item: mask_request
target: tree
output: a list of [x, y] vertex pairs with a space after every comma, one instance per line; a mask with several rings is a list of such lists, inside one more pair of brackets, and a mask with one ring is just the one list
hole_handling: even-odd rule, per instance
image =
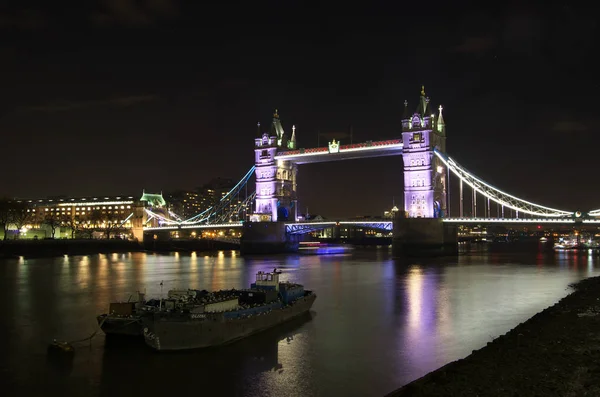
[[97, 228], [102, 230], [106, 238], [108, 239], [122, 229], [122, 225], [118, 218], [119, 214], [108, 214], [100, 210], [93, 210], [90, 214], [90, 218], [91, 224]]
[[5, 198], [0, 198], [0, 225], [4, 233], [3, 239], [6, 240], [7, 238], [8, 227], [10, 222], [10, 207], [11, 201]]
[[91, 239], [95, 230], [96, 230], [96, 225], [91, 222], [87, 222], [83, 220], [79, 220], [76, 218], [70, 217], [66, 220], [65, 224], [71, 228], [71, 238], [75, 238], [76, 234], [85, 236], [86, 238]]
[[31, 221], [31, 212], [29, 212], [29, 207], [26, 203], [20, 202], [12, 202], [10, 206], [10, 222], [16, 226], [17, 232], [17, 236], [19, 236], [22, 228]]
[[69, 214], [64, 214], [62, 224], [70, 228], [71, 234], [71, 239], [74, 239], [77, 232], [85, 232], [85, 233], [89, 232], [89, 236], [91, 239], [91, 235], [95, 229], [91, 228], [86, 228], [86, 225], [84, 221], [80, 221], [75, 217]]
[[29, 206], [25, 203], [4, 198], [0, 198], [0, 224], [4, 233], [3, 239], [7, 241], [9, 226], [14, 225], [17, 229], [17, 237], [20, 232], [21, 228], [27, 224], [31, 218], [31, 213], [27, 211]]
[[60, 213], [54, 211], [50, 211], [45, 214], [45, 215], [42, 223], [46, 225], [50, 228], [51, 232], [51, 238], [55, 238], [56, 229], [60, 227], [62, 225], [63, 221], [62, 217], [61, 217]]
[[110, 239], [111, 235], [112, 233], [112, 235], [116, 234], [120, 229], [121, 231], [121, 224], [117, 221], [110, 221], [110, 220], [105, 224], [104, 231], [105, 235], [107, 239]]

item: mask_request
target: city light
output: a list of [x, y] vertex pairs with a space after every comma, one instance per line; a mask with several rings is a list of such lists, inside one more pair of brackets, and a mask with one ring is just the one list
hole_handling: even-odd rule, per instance
[[95, 202], [77, 202], [79, 203], [72, 202], [68, 202], [56, 204], [60, 207], [64, 207], [69, 206], [67, 207], [76, 206], [88, 206], [92, 204], [93, 205], [115, 205], [134, 204], [134, 201], [113, 201], [99, 202], [93, 201]]

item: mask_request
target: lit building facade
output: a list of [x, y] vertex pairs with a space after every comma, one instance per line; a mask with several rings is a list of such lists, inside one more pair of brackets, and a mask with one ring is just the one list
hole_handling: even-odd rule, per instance
[[[175, 217], [184, 220], [191, 218], [205, 211], [219, 203], [235, 185], [234, 181], [230, 178], [217, 177], [193, 191], [180, 190], [166, 194], [166, 200], [169, 209], [171, 218]], [[238, 197], [235, 197], [224, 211], [231, 209], [241, 202]]]
[[152, 208], [156, 211], [164, 207], [166, 203], [160, 194], [148, 194], [144, 192], [141, 198], [130, 196], [64, 197], [56, 197], [41, 199], [27, 199], [15, 200], [27, 205], [28, 218], [26, 224], [20, 232], [21, 237], [28, 238], [43, 238], [50, 237], [59, 238], [94, 237], [99, 238], [104, 237], [109, 238], [117, 236], [125, 238], [143, 239], [143, 226], [156, 226], [153, 222], [148, 220], [145, 208]]
[[430, 100], [425, 94], [424, 87], [422, 89], [417, 110], [411, 115], [408, 110], [408, 104], [405, 100], [405, 109], [402, 124], [404, 174], [404, 196], [405, 210], [408, 217], [438, 218], [443, 217], [446, 212], [447, 176], [446, 168], [439, 158], [434, 154], [434, 147], [445, 153], [446, 134], [441, 105], [436, 116], [436, 110], [431, 107]]
[[[295, 125], [292, 129], [292, 136], [288, 139], [281, 124], [277, 110], [273, 115], [271, 134], [264, 133], [255, 139], [256, 190], [255, 211], [249, 220], [254, 221], [295, 221], [297, 217], [297, 166], [294, 162], [274, 159], [279, 150], [296, 149], [296, 142]], [[260, 122], [258, 126], [260, 135]]]
[[170, 211], [185, 220], [190, 218], [201, 212], [208, 207], [204, 208], [202, 197], [198, 191], [185, 191], [182, 190], [166, 194], [165, 200], [168, 204], [169, 211]]

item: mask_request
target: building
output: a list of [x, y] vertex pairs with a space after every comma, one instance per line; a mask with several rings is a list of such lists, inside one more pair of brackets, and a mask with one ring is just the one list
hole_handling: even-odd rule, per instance
[[216, 205], [226, 194], [234, 188], [235, 184], [232, 178], [228, 178], [218, 177], [213, 179], [199, 188], [198, 189], [201, 198], [200, 199], [202, 205], [206, 208]]
[[198, 191], [188, 191], [181, 190], [166, 194], [166, 200], [171, 217], [180, 218], [179, 220], [183, 220], [188, 219], [200, 213], [205, 209], [201, 195]]
[[[166, 199], [171, 218], [179, 220], [184, 220], [189, 219], [205, 211], [218, 205], [235, 186], [234, 180], [230, 178], [217, 177], [193, 191], [180, 190], [166, 194]], [[231, 211], [241, 203], [245, 197], [232, 197], [227, 199], [227, 203], [222, 209], [223, 213]]]
[[296, 148], [296, 139], [295, 126], [290, 138], [288, 139], [281, 124], [278, 112], [275, 109], [270, 134], [260, 132], [260, 122], [258, 126], [258, 136], [255, 140], [256, 191], [255, 212], [249, 219], [254, 222], [263, 221], [281, 221], [294, 220], [298, 219], [297, 202], [297, 165], [293, 162], [274, 159], [278, 152]]
[[433, 154], [433, 147], [445, 153], [446, 131], [441, 105], [438, 109], [433, 108], [422, 86], [420, 98], [416, 111], [412, 114], [408, 111], [408, 101], [404, 102], [405, 107], [402, 122], [404, 177], [404, 199], [405, 209], [409, 217], [438, 218], [443, 217], [446, 212], [446, 197], [447, 193], [446, 168], [439, 158]]
[[384, 211], [383, 217], [386, 219], [391, 220], [393, 220], [399, 211], [398, 207], [395, 205], [393, 205], [393, 206], [390, 210]]
[[14, 202], [23, 205], [28, 215], [22, 225], [12, 225], [13, 234], [23, 238], [111, 238], [118, 237], [143, 239], [143, 226], [153, 226], [158, 224], [158, 220], [149, 219], [145, 209], [150, 208], [158, 212], [167, 205], [161, 194], [149, 194], [144, 192], [140, 199], [132, 195], [118, 196], [100, 196], [74, 197], [58, 196], [40, 199], [15, 199]]

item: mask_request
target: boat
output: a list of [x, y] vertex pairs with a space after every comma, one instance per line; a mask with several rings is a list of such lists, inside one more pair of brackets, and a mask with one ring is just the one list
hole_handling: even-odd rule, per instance
[[554, 244], [553, 249], [557, 251], [566, 251], [589, 250], [596, 250], [600, 248], [600, 243], [591, 236], [587, 234], [576, 233], [566, 238], [559, 238], [558, 242]]
[[315, 292], [304, 289], [303, 285], [279, 281], [280, 272], [275, 269], [272, 273], [259, 271], [256, 275], [256, 280], [248, 289], [219, 291], [213, 292], [189, 290], [185, 293], [191, 298], [184, 302], [174, 296], [165, 300], [162, 309], [142, 318], [144, 340], [147, 345], [157, 351], [167, 351], [203, 348], [227, 344], [290, 320], [310, 310], [316, 298]]
[[352, 252], [355, 248], [350, 245], [346, 244], [334, 244], [319, 242], [301, 242], [298, 249], [298, 253], [304, 255], [329, 255], [344, 254]]
[[143, 328], [141, 320], [143, 316], [148, 315], [160, 308], [160, 301], [155, 299], [145, 301], [145, 294], [138, 292], [137, 300], [133, 301], [130, 299], [126, 302], [110, 302], [108, 313], [97, 316], [97, 321], [103, 332], [107, 335], [134, 336], [141, 337], [143, 334]]

